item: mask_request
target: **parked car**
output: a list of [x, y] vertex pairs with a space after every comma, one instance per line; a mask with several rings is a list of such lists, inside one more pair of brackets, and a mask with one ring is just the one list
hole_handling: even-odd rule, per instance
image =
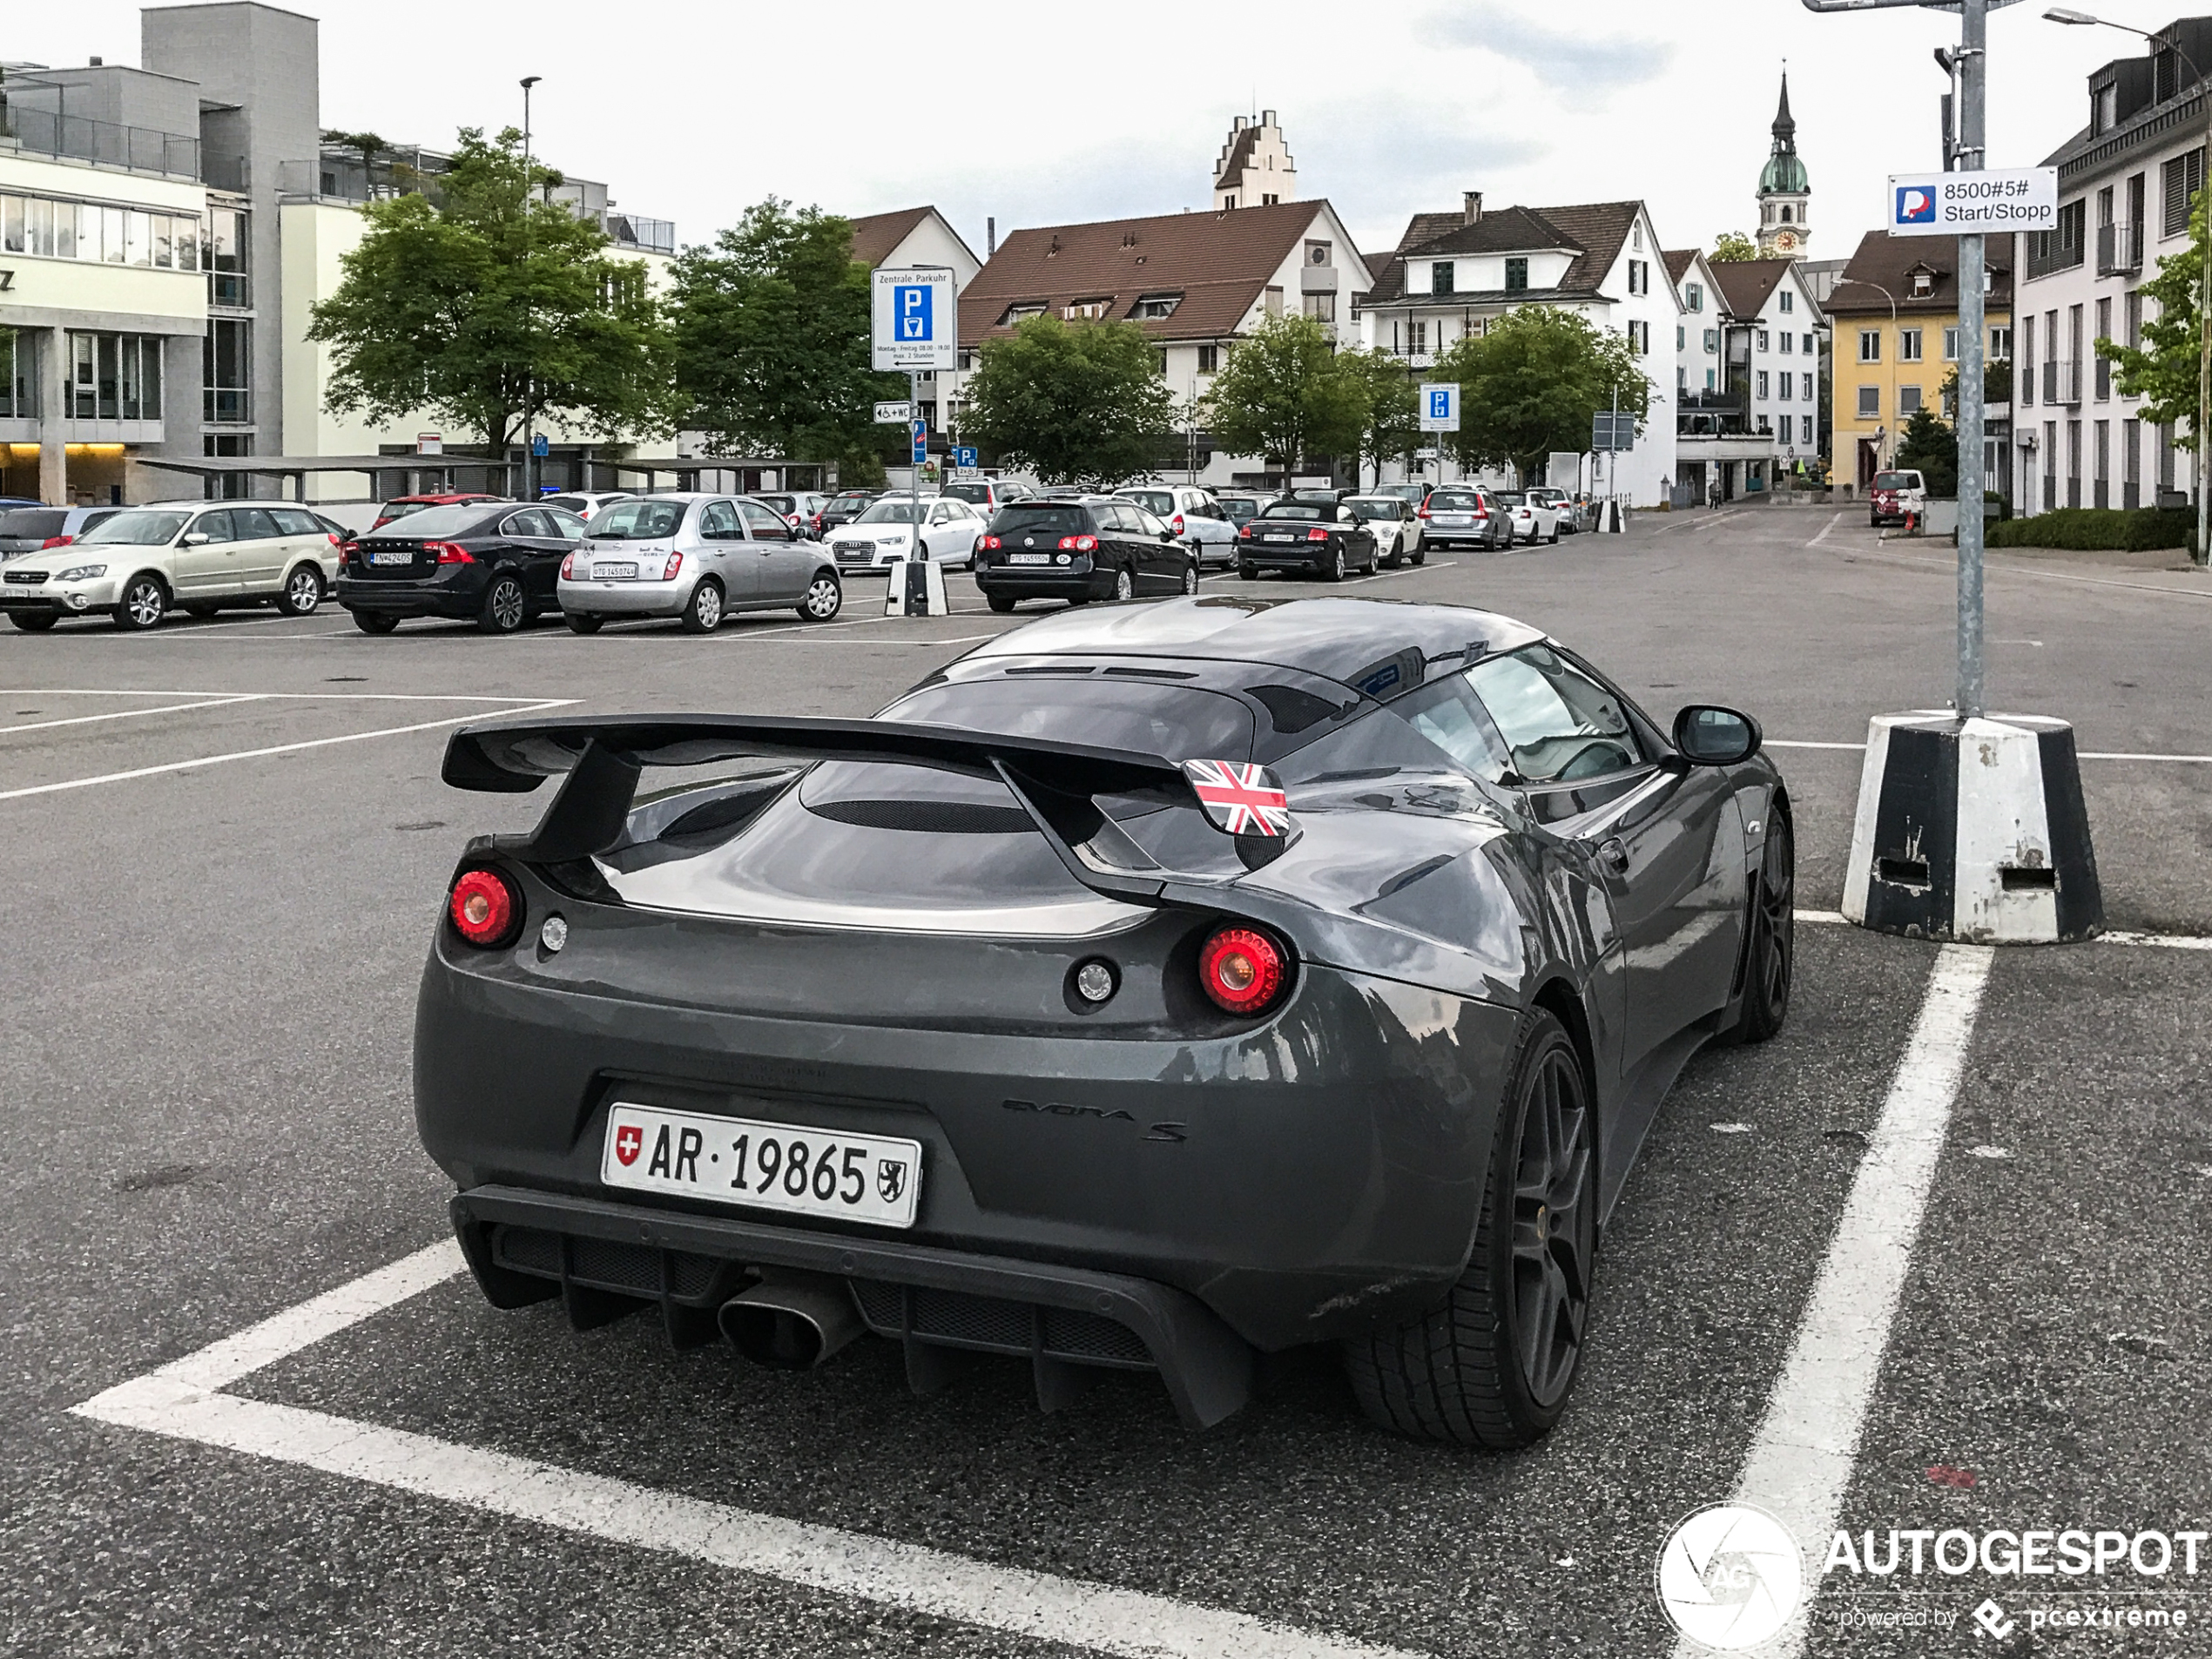
[[1312, 487], [1287, 490], [1277, 498], [1311, 504], [1335, 504], [1357, 493], [1352, 489]]
[[1271, 503], [1258, 517], [1240, 528], [1238, 549], [1239, 577], [1251, 581], [1267, 570], [1308, 572], [1331, 581], [1341, 581], [1353, 569], [1372, 573], [1379, 563], [1377, 537], [1352, 509], [1340, 502], [1311, 502], [1286, 497]]
[[1561, 534], [1574, 534], [1595, 529], [1595, 508], [1587, 496], [1575, 496], [1559, 488], [1548, 486], [1533, 486], [1527, 492], [1531, 501], [1541, 503], [1553, 510], [1558, 531]]
[[126, 509], [114, 505], [61, 507], [32, 506], [0, 509], [0, 563], [24, 555], [67, 546], [90, 529]]
[[975, 580], [994, 612], [1008, 613], [1023, 598], [1060, 598], [1078, 605], [1094, 599], [1127, 600], [1145, 594], [1197, 592], [1201, 568], [1196, 554], [1171, 529], [1136, 503], [1114, 496], [1073, 498], [1042, 498], [1011, 503], [993, 517], [976, 556]]
[[1031, 493], [1026, 487], [991, 479], [952, 481], [941, 485], [939, 493], [946, 496], [964, 500], [987, 522], [1001, 507], [1013, 501], [1024, 499]]
[[821, 532], [821, 513], [829, 498], [820, 493], [802, 491], [757, 495], [750, 498], [764, 502], [784, 516], [787, 523], [807, 539], [818, 539]]
[[1235, 563], [1238, 523], [1224, 512], [1207, 491], [1190, 486], [1146, 485], [1125, 487], [1115, 492], [1118, 497], [1133, 502], [1163, 523], [1197, 555], [1202, 568], [1210, 563], [1228, 567]]
[[537, 505], [553, 508], [576, 515], [578, 518], [587, 521], [601, 509], [616, 502], [636, 498], [636, 491], [562, 491], [542, 498]]
[[954, 497], [925, 495], [918, 498], [894, 493], [880, 497], [828, 540], [837, 568], [846, 570], [880, 568], [908, 555], [914, 542], [914, 515], [920, 514], [922, 543], [931, 561], [971, 568], [978, 544], [988, 524], [968, 502]]
[[203, 618], [226, 606], [273, 602], [286, 616], [307, 616], [319, 607], [338, 570], [338, 542], [313, 514], [298, 506], [189, 501], [126, 509], [101, 522], [65, 547], [24, 555], [0, 567], [0, 605], [17, 629], [42, 632], [65, 617], [103, 612], [128, 631], [154, 628], [175, 608]]
[[1467, 545], [1510, 548], [1512, 524], [1487, 489], [1478, 486], [1447, 485], [1433, 490], [1420, 509], [1425, 543], [1436, 547]]
[[732, 612], [791, 608], [809, 622], [832, 621], [842, 608], [842, 586], [837, 571], [821, 545], [795, 532], [784, 515], [753, 497], [683, 493], [618, 502], [604, 510], [584, 527], [583, 542], [560, 564], [557, 593], [570, 628], [578, 634], [595, 633], [609, 618], [662, 617], [678, 619], [686, 632], [711, 632]]
[[363, 633], [389, 635], [403, 619], [426, 617], [472, 621], [485, 633], [510, 633], [525, 627], [532, 617], [556, 609], [556, 580], [560, 563], [582, 535], [583, 520], [562, 509], [498, 501], [448, 505], [414, 513], [347, 543], [335, 597]]
[[1507, 515], [1512, 527], [1509, 543], [1515, 538], [1533, 546], [1539, 543], [1556, 543], [1560, 536], [1558, 512], [1548, 503], [1541, 502], [1526, 490], [1501, 490], [1494, 494], [1498, 508]]
[[821, 512], [823, 535], [856, 519], [883, 492], [858, 489], [841, 491], [829, 498]]
[[1232, 526], [1238, 529], [1256, 516], [1264, 509], [1268, 498], [1249, 494], [1217, 494], [1215, 502]]
[[383, 504], [371, 527], [372, 531], [398, 519], [438, 506], [503, 502], [507, 498], [487, 494], [459, 492], [454, 493], [417, 495], [394, 498]]
[[[468, 725], [448, 742], [444, 781], [498, 798], [462, 831], [411, 1016], [415, 1119], [427, 1154], [451, 1178], [458, 1253], [497, 1308], [563, 1301], [579, 1328], [645, 1308], [679, 1350], [725, 1336], [755, 1362], [804, 1369], [873, 1334], [887, 1345], [853, 1393], [898, 1373], [928, 1394], [969, 1350], [1018, 1359], [1049, 1410], [1067, 1403], [1084, 1366], [1152, 1373], [1190, 1428], [1211, 1427], [1248, 1403], [1259, 1356], [1296, 1349], [1339, 1360], [1359, 1409], [1391, 1432], [1500, 1450], [1531, 1444], [1561, 1420], [1589, 1346], [1624, 1334], [1594, 1305], [1601, 1217], [1666, 1204], [1632, 1165], [1682, 1066], [1709, 1042], [1763, 1043], [1785, 1028], [1794, 968], [1792, 802], [1749, 716], [1691, 705], [1666, 728], [1539, 628], [1479, 609], [1329, 598], [1258, 605], [1216, 597], [1054, 616], [996, 636], [865, 722], [722, 712], [537, 717]], [[518, 791], [555, 796], [534, 834], [462, 835], [517, 823]], [[946, 1416], [945, 1433], [988, 1433], [995, 1389]], [[515, 1351], [542, 1355], [550, 1325], [539, 1321]]]
[[1922, 474], [1917, 469], [1881, 470], [1874, 475], [1870, 494], [1870, 523], [1877, 528], [1885, 523], [1905, 523], [1910, 516], [1925, 514], [1926, 491]]
[[1372, 495], [1351, 497], [1344, 503], [1360, 517], [1374, 535], [1380, 560], [1386, 568], [1397, 568], [1407, 563], [1417, 566], [1425, 563], [1426, 554], [1421, 543], [1422, 524], [1413, 504], [1398, 496]]
[[1408, 502], [1416, 509], [1422, 504], [1435, 486], [1426, 482], [1410, 482], [1379, 486], [1366, 493], [1375, 496], [1393, 496]]

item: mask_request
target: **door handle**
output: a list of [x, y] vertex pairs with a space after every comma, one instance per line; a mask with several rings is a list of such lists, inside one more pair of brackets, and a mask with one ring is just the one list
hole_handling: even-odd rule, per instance
[[1625, 873], [1630, 867], [1631, 858], [1626, 845], [1618, 838], [1609, 838], [1599, 844], [1596, 850], [1599, 860], [1605, 867], [1615, 873]]

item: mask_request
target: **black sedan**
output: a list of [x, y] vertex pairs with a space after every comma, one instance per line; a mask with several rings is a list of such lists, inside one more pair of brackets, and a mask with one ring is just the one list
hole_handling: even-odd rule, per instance
[[558, 611], [557, 584], [561, 563], [582, 537], [584, 521], [564, 510], [506, 502], [433, 507], [392, 522], [343, 544], [335, 597], [363, 632], [388, 635], [407, 617], [435, 617], [473, 621], [485, 632], [507, 633], [522, 629], [537, 614]]
[[900, 1345], [910, 1385], [933, 1393], [980, 1352], [1018, 1357], [1051, 1410], [1097, 1367], [1157, 1372], [1187, 1423], [1211, 1425], [1246, 1400], [1257, 1353], [1336, 1344], [1366, 1412], [1401, 1432], [1501, 1448], [1533, 1441], [1557, 1421], [1581, 1364], [1600, 1231], [1662, 1096], [1701, 1045], [1773, 1036], [1791, 996], [1791, 804], [1749, 717], [1693, 705], [1663, 729], [1566, 647], [1506, 617], [1454, 607], [1220, 597], [1049, 617], [948, 664], [870, 721], [705, 714], [482, 724], [451, 738], [442, 775], [453, 786], [506, 793], [563, 780], [534, 832], [471, 841], [455, 870], [418, 996], [414, 1075], [421, 1138], [455, 1185], [451, 1219], [483, 1294], [502, 1307], [558, 1297], [578, 1327], [650, 1308], [678, 1346], [723, 1338], [760, 1363], [806, 1367], [868, 1332]]
[[850, 489], [840, 492], [828, 499], [820, 513], [820, 529], [825, 533], [856, 520], [878, 496], [880, 492], [867, 489]]
[[1355, 509], [1340, 502], [1312, 502], [1285, 499], [1275, 501], [1239, 529], [1236, 547], [1239, 577], [1249, 581], [1271, 570], [1315, 575], [1330, 581], [1341, 581], [1353, 570], [1372, 573], [1378, 568], [1379, 552], [1375, 536]]
[[1184, 543], [1170, 528], [1136, 502], [1111, 496], [1030, 498], [1006, 504], [994, 516], [973, 559], [974, 578], [994, 612], [1009, 613], [1022, 598], [1060, 598], [1077, 605], [1096, 599], [1122, 600], [1177, 592], [1195, 594], [1200, 582], [1199, 550]]

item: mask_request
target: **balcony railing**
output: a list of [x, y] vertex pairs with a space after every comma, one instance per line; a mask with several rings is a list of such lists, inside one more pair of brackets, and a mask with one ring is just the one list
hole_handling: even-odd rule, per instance
[[2139, 224], [2112, 224], [2100, 226], [2097, 234], [2097, 269], [2100, 275], [2128, 274], [2141, 271], [2142, 265], [2142, 226]]
[[2080, 362], [2069, 360], [2047, 360], [2041, 366], [2041, 401], [2047, 405], [2078, 406], [2081, 401], [2081, 378]]
[[78, 159], [130, 171], [195, 180], [200, 178], [199, 141], [197, 138], [61, 113], [0, 99], [0, 150]]
[[637, 215], [609, 212], [604, 217], [603, 229], [617, 246], [672, 254], [676, 250], [675, 227], [672, 222]]

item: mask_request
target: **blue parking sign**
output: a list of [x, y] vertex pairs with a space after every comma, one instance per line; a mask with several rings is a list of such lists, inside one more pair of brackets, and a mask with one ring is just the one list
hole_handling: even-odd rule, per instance
[[1432, 419], [1448, 419], [1451, 413], [1451, 395], [1449, 390], [1440, 386], [1430, 389], [1429, 411]]
[[952, 465], [962, 468], [975, 468], [978, 464], [978, 453], [975, 446], [955, 446], [951, 452]]
[[934, 294], [931, 287], [921, 285], [900, 285], [894, 288], [894, 312], [897, 339], [903, 343], [926, 343], [934, 341]]

